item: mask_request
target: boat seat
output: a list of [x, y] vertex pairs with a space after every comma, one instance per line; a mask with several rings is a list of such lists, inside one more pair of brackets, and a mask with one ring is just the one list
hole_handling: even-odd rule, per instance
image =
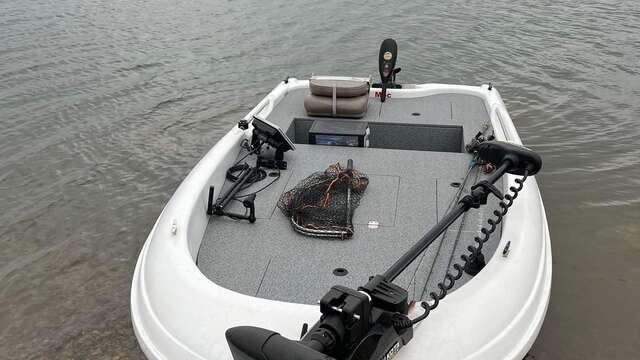
[[326, 77], [312, 77], [309, 83], [310, 93], [304, 98], [304, 106], [308, 116], [337, 117], [361, 118], [366, 114], [368, 102], [370, 83], [368, 79], [362, 78]]

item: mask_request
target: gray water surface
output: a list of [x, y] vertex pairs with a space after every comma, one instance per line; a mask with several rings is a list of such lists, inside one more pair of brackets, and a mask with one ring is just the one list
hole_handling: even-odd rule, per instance
[[129, 317], [129, 286], [137, 255], [161, 208], [194, 164], [236, 122], [285, 76], [307, 77], [311, 74], [376, 75], [379, 41], [392, 36], [399, 42], [400, 81], [469, 84], [493, 82], [500, 91], [525, 143], [542, 154], [545, 168], [538, 177], [547, 210], [553, 244], [554, 268], [552, 297], [545, 325], [529, 357], [537, 359], [631, 359], [640, 357], [640, 145], [640, 1], [449, 1], [443, 2], [263, 1], [249, 0], [227, 1], [0, 0], [0, 353], [2, 358], [140, 358]]

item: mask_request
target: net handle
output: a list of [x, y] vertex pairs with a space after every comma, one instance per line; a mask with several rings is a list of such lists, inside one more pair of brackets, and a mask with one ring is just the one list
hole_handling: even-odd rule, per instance
[[346, 171], [349, 178], [347, 182], [347, 188], [346, 211], [346, 216], [345, 223], [350, 231], [353, 233], [353, 226], [351, 218], [352, 207], [351, 205], [352, 189], [353, 167], [353, 160], [348, 158], [347, 163], [347, 167]]

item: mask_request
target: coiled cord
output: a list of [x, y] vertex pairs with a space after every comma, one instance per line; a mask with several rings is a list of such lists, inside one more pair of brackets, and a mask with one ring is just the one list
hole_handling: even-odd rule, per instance
[[[461, 255], [459, 259], [463, 260], [463, 264], [455, 263], [453, 267], [457, 273], [453, 274], [447, 270], [444, 280], [437, 284], [440, 293], [432, 292], [429, 295], [433, 301], [432, 305], [425, 301], [421, 301], [421, 307], [425, 310], [423, 314], [410, 321], [412, 326], [425, 319], [429, 314], [433, 310], [439, 305], [439, 301], [443, 299], [454, 286], [456, 281], [460, 279], [463, 275], [465, 267], [469, 265], [478, 254], [480, 254], [484, 244], [488, 241], [491, 235], [497, 228], [517, 197], [519, 192], [523, 189], [524, 183], [528, 176], [526, 169], [522, 177], [514, 180], [519, 186], [510, 186], [511, 194], [505, 194], [504, 199], [499, 204], [500, 209], [493, 210], [494, 219], [488, 219], [489, 228], [484, 227], [480, 230], [483, 236], [476, 236], [474, 239], [476, 246], [470, 245], [466, 248], [470, 252], [470, 256], [466, 254]], [[407, 325], [407, 323], [397, 325]]]

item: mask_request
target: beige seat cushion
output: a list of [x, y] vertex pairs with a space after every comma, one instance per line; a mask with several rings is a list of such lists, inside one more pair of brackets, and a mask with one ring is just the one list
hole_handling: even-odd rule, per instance
[[355, 97], [336, 98], [335, 109], [332, 96], [318, 96], [311, 94], [304, 97], [304, 106], [309, 116], [339, 117], [360, 118], [366, 114], [368, 102], [368, 94]]
[[312, 95], [328, 97], [333, 97], [333, 92], [335, 87], [335, 96], [338, 98], [346, 98], [355, 97], [368, 94], [369, 90], [369, 82], [362, 80], [356, 80], [320, 78], [311, 78], [309, 85]]

